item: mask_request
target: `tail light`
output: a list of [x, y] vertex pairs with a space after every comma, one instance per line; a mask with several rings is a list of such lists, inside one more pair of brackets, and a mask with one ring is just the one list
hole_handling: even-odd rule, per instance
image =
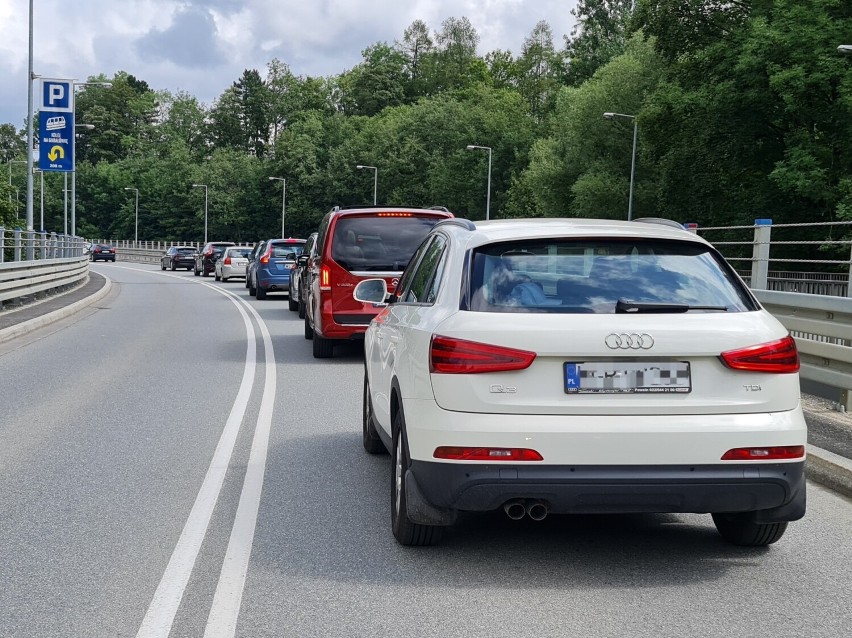
[[259, 261], [263, 264], [268, 264], [272, 253], [272, 247], [270, 246], [260, 258]]
[[433, 335], [430, 350], [430, 372], [450, 374], [469, 373], [479, 373], [520, 370], [528, 368], [535, 358], [537, 353], [522, 350], [446, 337]]
[[723, 362], [730, 368], [738, 370], [773, 373], [793, 373], [799, 370], [799, 360], [795, 341], [790, 335], [780, 340], [725, 352], [720, 355]]
[[213, 255], [214, 252], [212, 248], [209, 248], [208, 250], [204, 252], [205, 257], [206, 256], [210, 256]]
[[376, 214], [379, 217], [412, 217], [413, 215], [412, 213], [394, 212], [385, 212]]
[[228, 256], [224, 258], [223, 263], [225, 265], [231, 265], [231, 258], [232, 257]]
[[433, 454], [434, 458], [450, 460], [475, 461], [502, 461], [507, 462], [530, 461], [543, 461], [542, 455], [535, 450], [523, 448], [502, 448], [442, 446], [437, 448]]
[[319, 289], [322, 291], [331, 291], [331, 285], [330, 281], [331, 277], [331, 271], [329, 265], [322, 265], [320, 269], [320, 284]]
[[760, 460], [787, 460], [803, 458], [805, 454], [805, 448], [802, 444], [795, 446], [775, 446], [767, 447], [737, 448], [727, 451], [721, 458], [721, 460], [733, 460], [737, 461]]

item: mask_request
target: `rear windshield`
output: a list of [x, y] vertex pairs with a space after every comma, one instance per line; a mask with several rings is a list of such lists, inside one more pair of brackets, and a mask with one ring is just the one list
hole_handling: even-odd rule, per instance
[[368, 217], [343, 217], [339, 219], [334, 232], [331, 257], [340, 265], [350, 271], [403, 271], [419, 245], [434, 225], [445, 217], [420, 216], [404, 217], [388, 217], [370, 216]]
[[175, 250], [177, 251], [175, 252], [182, 254], [192, 254], [196, 251], [192, 248], [179, 248]]
[[298, 256], [302, 254], [304, 247], [304, 243], [272, 243], [271, 257], [295, 260]]
[[252, 250], [252, 248], [239, 248], [235, 249], [228, 249], [228, 256], [235, 258], [244, 257], [246, 259]]
[[691, 242], [651, 241], [538, 240], [487, 245], [473, 252], [467, 298], [470, 310], [492, 312], [603, 313], [629, 312], [735, 312], [755, 310], [757, 306], [726, 262], [707, 246]]

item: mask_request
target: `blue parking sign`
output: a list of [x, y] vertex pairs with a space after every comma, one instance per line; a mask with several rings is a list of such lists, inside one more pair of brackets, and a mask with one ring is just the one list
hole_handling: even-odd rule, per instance
[[73, 81], [66, 80], [42, 79], [42, 100], [41, 109], [52, 111], [60, 111], [69, 112], [73, 111]]
[[39, 168], [46, 172], [73, 172], [74, 160], [74, 117], [73, 113], [57, 111], [43, 111], [39, 112]]

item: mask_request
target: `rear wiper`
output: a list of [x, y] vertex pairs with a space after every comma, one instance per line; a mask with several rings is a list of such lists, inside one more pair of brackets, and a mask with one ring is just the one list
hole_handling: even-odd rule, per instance
[[726, 311], [729, 309], [725, 306], [701, 305], [695, 305], [671, 303], [638, 303], [619, 299], [616, 305], [615, 312], [618, 313], [685, 313], [692, 310]]

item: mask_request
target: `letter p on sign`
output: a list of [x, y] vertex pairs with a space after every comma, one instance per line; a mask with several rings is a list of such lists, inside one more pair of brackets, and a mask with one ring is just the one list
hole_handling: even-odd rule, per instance
[[45, 110], [56, 111], [71, 111], [71, 90], [72, 82], [61, 80], [50, 80], [44, 79], [43, 82], [42, 104], [41, 108]]

